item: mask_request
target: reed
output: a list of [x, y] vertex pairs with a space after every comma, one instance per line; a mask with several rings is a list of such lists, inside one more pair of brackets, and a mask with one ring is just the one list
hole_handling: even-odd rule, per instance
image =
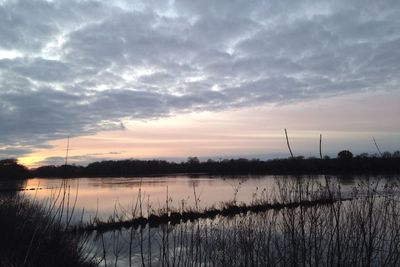
[[[73, 218], [76, 217], [75, 210], [77, 199], [79, 186], [76, 187], [75, 197], [71, 194], [71, 190], [67, 180], [63, 180], [61, 187], [52, 193], [52, 197], [42, 202], [36, 201], [36, 193], [42, 188], [38, 185], [33, 199], [28, 199], [23, 193], [7, 192], [0, 193], [0, 266], [97, 266], [88, 246], [89, 235], [82, 233], [71, 233], [70, 228], [73, 223]], [[83, 216], [82, 210], [81, 221]]]
[[[239, 213], [227, 217], [218, 215], [212, 219], [206, 218], [174, 224], [168, 223], [151, 228], [150, 224], [138, 226], [136, 230], [131, 228], [116, 230], [123, 236], [132, 231], [131, 238], [125, 238], [126, 244], [120, 244], [129, 251], [131, 266], [335, 266], [398, 266], [400, 258], [400, 229], [399, 220], [400, 210], [399, 187], [394, 183], [384, 186], [367, 178], [354, 189], [351, 200], [333, 202], [328, 205], [309, 205], [285, 206], [279, 209], [270, 209], [260, 212]], [[343, 199], [340, 186], [327, 176], [325, 184], [317, 184], [311, 180], [295, 179], [277, 185], [277, 199], [285, 203], [307, 201], [323, 193], [334, 199]], [[107, 262], [110, 265], [124, 262], [122, 254], [117, 258], [111, 255]], [[98, 233], [112, 238], [111, 231]], [[136, 235], [141, 231], [143, 236]], [[141, 250], [137, 247], [147, 248]], [[117, 242], [122, 242], [121, 237]]]
[[[170, 205], [171, 198], [167, 188], [164, 207], [154, 212], [140, 187], [137, 200], [130, 211], [120, 209], [123, 213], [118, 215], [116, 202], [114, 215], [104, 222], [97, 218], [88, 224], [81, 223], [74, 224], [72, 218], [77, 191], [74, 198], [67, 181], [47, 204], [37, 204], [20, 196], [2, 197], [0, 202], [1, 222], [0, 257], [0, 266], [207, 266], [398, 266], [400, 259], [400, 190], [396, 181], [385, 183], [365, 177], [353, 189], [351, 194], [344, 197], [340, 183], [327, 175], [323, 181], [310, 178], [275, 179], [275, 194], [267, 195], [256, 191], [250, 204], [237, 203], [237, 196], [240, 186], [234, 186], [232, 201], [221, 204], [217, 207], [199, 208], [200, 199], [194, 187], [193, 193], [196, 200], [192, 208], [183, 202], [179, 210]], [[88, 253], [88, 247], [94, 248]]]

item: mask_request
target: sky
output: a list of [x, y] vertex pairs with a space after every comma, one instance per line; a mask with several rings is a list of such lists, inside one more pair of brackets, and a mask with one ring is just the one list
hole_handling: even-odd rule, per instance
[[195, 1], [173, 0], [114, 1], [56, 0], [0, 0], [0, 158], [17, 157], [20, 162], [29, 166], [64, 163], [68, 136], [70, 136], [69, 162], [83, 165], [96, 160], [136, 158], [146, 159], [157, 158], [178, 160], [193, 156], [204, 158], [244, 157], [251, 158], [289, 157], [283, 129], [287, 129], [294, 155], [318, 156], [319, 134], [323, 135], [323, 154], [334, 155], [343, 148], [358, 153], [377, 153], [371, 138], [375, 137], [382, 151], [400, 150], [400, 2], [387, 0], [340, 1], [208, 0]]

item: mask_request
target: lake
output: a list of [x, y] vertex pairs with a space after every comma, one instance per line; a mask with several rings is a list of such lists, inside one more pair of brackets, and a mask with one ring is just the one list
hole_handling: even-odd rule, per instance
[[[116, 214], [125, 218], [129, 218], [141, 195], [144, 216], [149, 209], [152, 214], [165, 208], [168, 202], [169, 209], [194, 208], [203, 209], [233, 201], [249, 204], [259, 199], [270, 200], [279, 199], [280, 194], [288, 196], [300, 194], [296, 182], [302, 182], [301, 191], [306, 197], [309, 192], [322, 190], [328, 180], [332, 189], [339, 189], [344, 197], [356, 196], [349, 201], [337, 202], [333, 204], [308, 207], [287, 208], [256, 213], [249, 213], [183, 222], [177, 225], [162, 225], [156, 228], [145, 227], [133, 228], [125, 228], [113, 231], [90, 233], [85, 242], [88, 254], [96, 258], [101, 266], [138, 266], [142, 265], [167, 266], [268, 266], [285, 266], [300, 262], [306, 265], [326, 265], [331, 262], [343, 261], [343, 266], [365, 266], [369, 264], [379, 266], [385, 263], [392, 267], [399, 259], [400, 243], [399, 221], [400, 217], [400, 203], [398, 177], [332, 177], [318, 176], [297, 178], [292, 176], [235, 176], [178, 175], [135, 178], [95, 178], [61, 179], [34, 178], [23, 181], [18, 186], [27, 190], [19, 192], [27, 197], [43, 203], [59, 203], [64, 198], [64, 206], [74, 207], [75, 221], [79, 221], [83, 210], [83, 221], [89, 221], [96, 217], [105, 220]], [[2, 182], [1, 188], [10, 188], [14, 183]]]
[[75, 210], [78, 214], [84, 209], [85, 218], [87, 219], [96, 215], [103, 220], [116, 212], [120, 214], [125, 212], [129, 213], [138, 202], [139, 189], [142, 197], [143, 212], [147, 213], [147, 206], [156, 211], [166, 206], [167, 196], [169, 207], [179, 209], [183, 204], [185, 208], [196, 208], [195, 193], [198, 200], [197, 204], [198, 208], [204, 208], [224, 202], [232, 201], [235, 197], [238, 202], [250, 203], [257, 192], [259, 196], [262, 192], [269, 194], [273, 192], [275, 178], [271, 176], [255, 176], [215, 177], [200, 175], [196, 176], [178, 175], [176, 176], [161, 176], [137, 178], [80, 178], [64, 180], [40, 178], [28, 179], [22, 188], [29, 189], [41, 189], [24, 191], [23, 195], [42, 201], [61, 197], [64, 186], [69, 189], [70, 203], [74, 203], [76, 198]]
[[[253, 175], [239, 176], [181, 175], [161, 176], [125, 178], [78, 178], [70, 179], [48, 178], [40, 178], [28, 179], [19, 186], [28, 190], [20, 192], [28, 197], [39, 201], [50, 202], [56, 199], [61, 200], [65, 194], [66, 203], [71, 207], [75, 206], [74, 212], [80, 217], [83, 211], [83, 220], [89, 220], [96, 216], [101, 219], [106, 219], [116, 213], [120, 215], [130, 215], [135, 207], [139, 203], [138, 198], [139, 192], [141, 193], [143, 215], [147, 213], [148, 208], [154, 212], [165, 207], [168, 195], [168, 206], [175, 209], [188, 208], [197, 208], [202, 209], [236, 200], [236, 203], [244, 203], [248, 204], [257, 199], [263, 198], [274, 199], [276, 192], [277, 181], [285, 182], [295, 178], [290, 176]], [[340, 185], [343, 193], [348, 193], [354, 185], [358, 184], [359, 178], [355, 177], [332, 177]], [[314, 176], [312, 179], [323, 184], [325, 183], [324, 176]], [[373, 180], [388, 180], [381, 177], [374, 177]], [[3, 182], [2, 187], [8, 187]], [[195, 194], [197, 198], [196, 204]]]

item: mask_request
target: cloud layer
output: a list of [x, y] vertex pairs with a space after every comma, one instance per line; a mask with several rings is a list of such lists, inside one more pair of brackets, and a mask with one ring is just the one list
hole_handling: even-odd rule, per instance
[[72, 1], [34, 1], [2, 0], [0, 6], [0, 157], [21, 155], [45, 145], [47, 141], [65, 137], [85, 135], [107, 130], [124, 129], [123, 120], [154, 119], [179, 113], [203, 110], [219, 110], [265, 104], [288, 103], [365, 91], [399, 90], [400, 62], [400, 1], [214, 1]]

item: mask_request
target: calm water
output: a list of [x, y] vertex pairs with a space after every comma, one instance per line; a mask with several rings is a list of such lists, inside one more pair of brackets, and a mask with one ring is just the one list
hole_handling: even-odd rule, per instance
[[[26, 189], [32, 189], [19, 193], [37, 201], [47, 203], [59, 202], [65, 196], [65, 203], [70, 207], [74, 206], [75, 219], [79, 220], [83, 210], [83, 219], [87, 221], [96, 216], [104, 220], [116, 213], [130, 215], [137, 204], [140, 191], [145, 216], [147, 212], [147, 206], [153, 212], [166, 207], [167, 198], [169, 207], [178, 209], [183, 206], [195, 208], [195, 193], [199, 200], [197, 203], [200, 209], [220, 205], [224, 202], [234, 201], [248, 203], [260, 198], [274, 199], [278, 193], [277, 183], [291, 183], [295, 177], [271, 176], [236, 176], [232, 177], [212, 176], [196, 176], [180, 175], [137, 178], [102, 178], [56, 179], [35, 178], [27, 180], [17, 185], [5, 182], [0, 183], [0, 188], [10, 188], [14, 185]], [[209, 250], [205, 249], [213, 244], [218, 248], [221, 242], [229, 248], [229, 244], [241, 244], [242, 240], [235, 237], [244, 231], [247, 238], [250, 229], [258, 236], [271, 227], [267, 224], [273, 222], [277, 223], [276, 229], [285, 229], [279, 224], [282, 217], [274, 221], [269, 216], [273, 216], [273, 212], [265, 213], [248, 215], [244, 214], [232, 217], [220, 217], [213, 220], [205, 220], [197, 222], [181, 224], [175, 227], [170, 226], [153, 229], [146, 227], [143, 231], [128, 229], [107, 232], [99, 236], [93, 235], [88, 244], [88, 253], [97, 257], [102, 260], [100, 266], [106, 266], [103, 255], [107, 255], [108, 265], [116, 261], [116, 266], [129, 266], [129, 261], [135, 266], [139, 266], [144, 257], [157, 265], [162, 257], [160, 247], [166, 248], [168, 255], [174, 258], [174, 253], [182, 251], [186, 257], [192, 257], [187, 248], [193, 245], [193, 237], [199, 238], [199, 245], [194, 248], [202, 246], [203, 252]], [[379, 194], [385, 184], [398, 181], [400, 177], [331, 177], [334, 184], [339, 187], [344, 196], [351, 194], [352, 189], [367, 181], [376, 189]], [[325, 176], [317, 176], [307, 180], [325, 185]], [[280, 230], [273, 234], [278, 240], [284, 232]], [[322, 220], [330, 216], [321, 216]], [[379, 187], [373, 186], [380, 183]], [[168, 245], [172, 248], [170, 252]], [[233, 251], [237, 250], [235, 246]]]
[[[142, 198], [143, 212], [146, 213], [148, 207], [156, 211], [166, 206], [167, 196], [169, 207], [179, 209], [183, 206], [195, 208], [195, 193], [198, 200], [197, 204], [200, 209], [214, 205], [218, 206], [222, 202], [232, 201], [235, 197], [238, 202], [250, 203], [255, 197], [274, 193], [274, 176], [213, 177], [207, 176], [160, 176], [158, 177], [130, 178], [82, 178], [65, 180], [69, 192], [70, 206], [76, 201], [75, 210], [79, 215], [84, 208], [84, 217], [87, 219], [96, 215], [102, 219], [107, 218], [115, 213], [121, 214], [126, 213], [130, 214], [138, 203], [138, 196], [140, 190]], [[40, 201], [45, 201], [57, 199], [61, 199], [64, 193], [62, 179], [35, 178], [27, 180], [21, 188], [32, 189], [40, 189], [25, 191], [21, 193]]]
[[[84, 209], [84, 220], [92, 218], [96, 215], [102, 219], [108, 218], [116, 212], [121, 215], [125, 213], [129, 215], [138, 203], [138, 195], [141, 190], [143, 213], [147, 212], [149, 206], [151, 210], [156, 211], [166, 206], [167, 196], [169, 207], [180, 209], [182, 205], [186, 208], [190, 207], [195, 208], [195, 192], [198, 199], [197, 204], [200, 209], [212, 206], [219, 206], [223, 202], [227, 202], [236, 199], [238, 203], [249, 203], [257, 198], [273, 198], [276, 191], [276, 181], [283, 181], [293, 178], [280, 176], [236, 176], [232, 177], [210, 176], [193, 176], [182, 175], [178, 176], [166, 176], [135, 178], [89, 178], [67, 179], [64, 185], [67, 190], [63, 190], [63, 179], [38, 178], [26, 180], [20, 187], [27, 189], [38, 189], [34, 190], [23, 191], [22, 194], [39, 201], [50, 201], [62, 199], [65, 191], [65, 199], [69, 200], [68, 206], [73, 206], [76, 198], [75, 213], [80, 215]], [[358, 183], [357, 178], [335, 179], [339, 181], [343, 191], [349, 191], [354, 184]], [[320, 176], [313, 179], [324, 183], [324, 178]], [[8, 186], [3, 184], [3, 188]]]

